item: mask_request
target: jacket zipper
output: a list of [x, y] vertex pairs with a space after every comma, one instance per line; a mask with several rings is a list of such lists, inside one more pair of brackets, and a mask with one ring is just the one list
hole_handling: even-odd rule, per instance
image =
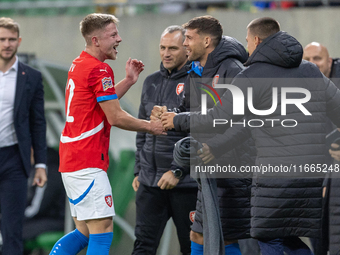
[[[163, 88], [167, 86], [164, 85], [168, 84], [169, 78], [170, 80], [170, 76], [169, 74], [166, 78], [166, 82], [164, 84], [163, 81], [161, 87], [160, 85], [160, 90], [159, 97], [157, 103], [157, 105], [162, 106], [162, 100], [164, 93], [165, 93]], [[155, 150], [156, 140], [156, 136], [153, 136], [153, 145], [152, 149], [153, 161], [153, 166], [157, 173], [157, 167], [155, 159]]]

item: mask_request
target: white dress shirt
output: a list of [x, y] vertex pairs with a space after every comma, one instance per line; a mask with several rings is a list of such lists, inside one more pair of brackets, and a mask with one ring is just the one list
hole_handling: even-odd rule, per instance
[[16, 88], [18, 65], [18, 57], [16, 57], [16, 61], [9, 70], [4, 73], [0, 70], [0, 148], [13, 145], [18, 143], [17, 137], [15, 132], [14, 123], [14, 105]]

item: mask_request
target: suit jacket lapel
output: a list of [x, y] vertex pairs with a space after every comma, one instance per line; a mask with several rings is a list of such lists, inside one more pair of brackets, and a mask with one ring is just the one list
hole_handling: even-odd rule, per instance
[[27, 74], [25, 66], [19, 61], [18, 66], [17, 79], [15, 96], [14, 109], [14, 115], [15, 117], [20, 108], [20, 104], [22, 101], [23, 94], [24, 94], [27, 76]]

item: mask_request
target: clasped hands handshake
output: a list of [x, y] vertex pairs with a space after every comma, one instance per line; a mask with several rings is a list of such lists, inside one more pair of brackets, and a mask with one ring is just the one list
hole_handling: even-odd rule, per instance
[[[151, 121], [161, 121], [163, 128], [164, 132], [174, 128], [173, 120], [174, 118], [177, 114], [173, 112], [168, 112], [167, 107], [165, 106], [161, 106], [155, 105], [153, 108], [152, 112], [150, 117]], [[211, 151], [209, 147], [206, 143], [202, 143], [203, 147], [199, 150], [198, 149], [197, 153], [202, 160], [204, 164], [206, 164], [215, 158]]]
[[153, 108], [152, 112], [150, 117], [151, 121], [156, 121], [160, 120], [163, 126], [163, 130], [166, 131], [167, 131], [174, 128], [173, 120], [176, 115], [176, 113], [172, 112], [168, 112], [167, 107], [165, 106], [161, 106], [155, 105]]

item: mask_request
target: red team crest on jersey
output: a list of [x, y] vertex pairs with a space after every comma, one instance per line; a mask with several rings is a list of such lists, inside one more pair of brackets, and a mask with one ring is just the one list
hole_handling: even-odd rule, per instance
[[218, 85], [219, 75], [216, 75], [213, 79], [212, 83], [212, 87], [215, 87], [216, 85], [217, 83]]
[[183, 93], [184, 87], [184, 83], [179, 83], [176, 88], [176, 94], [179, 95], [182, 91]]
[[191, 211], [189, 214], [189, 218], [192, 223], [194, 222], [195, 216], [196, 211]]
[[112, 207], [112, 196], [111, 195], [107, 195], [106, 197], [105, 195], [105, 200], [106, 202], [109, 207]]
[[102, 79], [102, 83], [103, 89], [105, 91], [108, 89], [113, 87], [113, 83], [111, 77], [105, 77]]

